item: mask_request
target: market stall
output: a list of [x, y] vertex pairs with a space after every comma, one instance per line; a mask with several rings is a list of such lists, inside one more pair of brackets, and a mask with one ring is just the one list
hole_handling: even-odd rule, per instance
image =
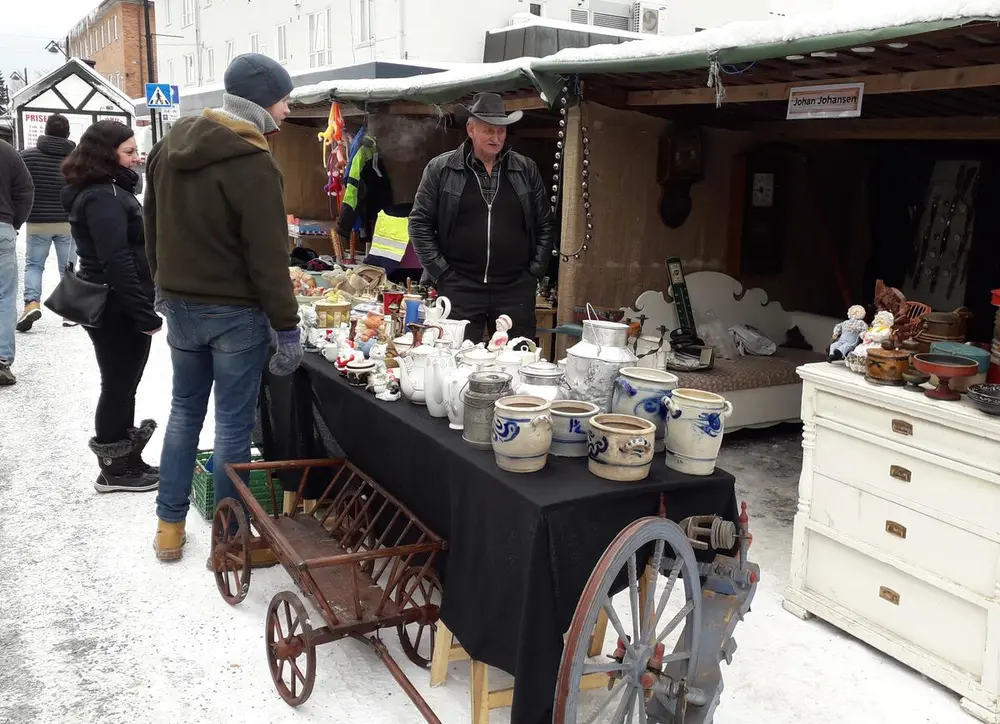
[[[976, 517], [977, 510], [998, 508], [995, 422], [1000, 376], [995, 308], [1000, 277], [996, 215], [989, 204], [998, 183], [996, 116], [1000, 85], [998, 7], [987, 3], [969, 7], [940, 2], [907, 9], [875, 7], [827, 17], [734, 25], [648, 46], [566, 51], [532, 65], [543, 93], [573, 95], [568, 116], [559, 309], [597, 299], [636, 320], [653, 343], [677, 327], [712, 337], [716, 367], [682, 374], [682, 384], [716, 390], [737, 405], [748, 378], [773, 401], [757, 406], [787, 412], [753, 421], [764, 424], [803, 413], [805, 460], [796, 519], [792, 579], [785, 607], [800, 616], [820, 616], [962, 694], [962, 707], [985, 722], [999, 720], [1000, 673], [995, 665], [996, 575], [991, 564], [987, 582], [964, 570], [933, 571], [937, 553], [983, 547], [975, 560], [996, 559], [999, 528]], [[773, 372], [783, 351], [804, 341], [819, 362]], [[723, 358], [727, 330], [754, 354]], [[782, 311], [787, 308], [814, 315], [807, 328]], [[929, 491], [955, 475], [945, 499]], [[787, 396], [798, 377], [806, 381], [804, 393]], [[833, 333], [816, 344], [818, 321]], [[942, 619], [980, 628], [941, 627]]]

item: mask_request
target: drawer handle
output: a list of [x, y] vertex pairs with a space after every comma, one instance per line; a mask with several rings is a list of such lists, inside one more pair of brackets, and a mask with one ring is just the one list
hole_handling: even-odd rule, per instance
[[904, 539], [906, 538], [906, 527], [894, 521], [886, 520], [885, 525], [885, 531], [889, 534]]
[[910, 470], [901, 466], [895, 465], [890, 465], [890, 476], [895, 479], [907, 483], [911, 483], [912, 474]]
[[884, 586], [879, 586], [879, 597], [884, 600], [894, 605], [898, 606], [900, 601], [900, 596], [896, 591]]
[[894, 433], [906, 436], [912, 436], [913, 432], [913, 427], [911, 423], [898, 419], [893, 419], [891, 422], [891, 428]]

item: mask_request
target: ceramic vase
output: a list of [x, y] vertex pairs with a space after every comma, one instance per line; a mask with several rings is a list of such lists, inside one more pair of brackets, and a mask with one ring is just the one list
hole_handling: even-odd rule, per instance
[[615, 381], [611, 412], [619, 414], [632, 415], [650, 421], [656, 426], [654, 448], [657, 453], [663, 451], [666, 427], [666, 409], [662, 401], [667, 394], [678, 386], [678, 376], [665, 371], [641, 367], [627, 367], [622, 369]]
[[647, 477], [654, 457], [654, 442], [656, 427], [652, 422], [635, 416], [610, 413], [596, 415], [590, 419], [588, 437], [588, 468], [594, 475], [611, 481], [626, 482], [640, 481]]
[[563, 400], [552, 401], [551, 414], [553, 422], [552, 443], [550, 450], [551, 454], [558, 457], [583, 458], [588, 456], [588, 438], [589, 420], [601, 411], [595, 404], [583, 401]]
[[710, 475], [714, 472], [724, 433], [724, 421], [732, 414], [733, 408], [731, 403], [720, 395], [695, 389], [679, 388], [670, 392], [662, 399], [667, 411], [667, 432], [665, 442], [667, 466], [676, 471], [693, 475]]
[[527, 473], [539, 471], [545, 466], [553, 435], [552, 418], [550, 414], [551, 403], [543, 398], [531, 396], [515, 395], [502, 398], [496, 401], [493, 421], [492, 444], [497, 466], [503, 470], [516, 473]]

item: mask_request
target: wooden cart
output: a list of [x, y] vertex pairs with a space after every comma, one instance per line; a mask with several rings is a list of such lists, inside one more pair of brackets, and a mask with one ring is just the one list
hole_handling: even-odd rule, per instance
[[[243, 503], [231, 498], [221, 501], [212, 524], [212, 565], [219, 590], [226, 602], [237, 605], [248, 594], [253, 550], [271, 548], [301, 591], [311, 599], [327, 625], [313, 630], [305, 607], [295, 592], [276, 593], [268, 607], [265, 630], [267, 663], [279, 695], [293, 707], [305, 702], [314, 687], [317, 645], [353, 636], [373, 649], [428, 722], [441, 723], [376, 636], [367, 635], [395, 625], [405, 655], [425, 669], [432, 661], [420, 654], [421, 640], [432, 646], [439, 617], [440, 585], [431, 565], [446, 544], [382, 487], [344, 459], [233, 464], [226, 468]], [[627, 526], [606, 549], [582, 594], [565, 641], [554, 700], [554, 724], [711, 724], [722, 690], [721, 661], [731, 662], [736, 646], [732, 632], [748, 611], [760, 577], [759, 567], [746, 559], [751, 539], [745, 502], [737, 524], [713, 516], [695, 516], [676, 523], [666, 519], [662, 495], [659, 515], [640, 519]], [[265, 470], [274, 511], [276, 507], [274, 473], [302, 471], [297, 491], [286, 513], [268, 516], [238, 474]], [[320, 474], [332, 476], [323, 493], [305, 513], [297, 510], [308, 481]], [[614, 654], [598, 660], [608, 622], [619, 636]], [[627, 595], [630, 616], [621, 617], [611, 601], [617, 593]], [[580, 696], [598, 686], [609, 692], [597, 700]], [[710, 562], [697, 562], [694, 550], [717, 552]], [[737, 557], [721, 553], [737, 549]]]
[[[232, 606], [243, 601], [249, 589], [253, 550], [271, 549], [303, 594], [310, 598], [326, 625], [314, 630], [299, 595], [286, 590], [275, 595], [268, 606], [265, 625], [266, 653], [271, 676], [280, 697], [295, 707], [309, 699], [315, 680], [316, 646], [350, 637], [365, 643], [376, 653], [428, 722], [440, 722], [380, 641], [373, 633], [395, 625], [406, 656], [425, 668], [429, 662], [418, 653], [421, 641], [439, 617], [438, 606], [432, 603], [432, 592], [440, 588], [432, 568], [435, 556], [445, 548], [445, 543], [392, 495], [346, 460], [308, 460], [227, 465], [226, 469], [243, 503], [230, 497], [220, 502], [212, 526], [211, 561], [220, 595]], [[292, 509], [280, 515], [268, 515], [239, 476], [254, 471], [266, 471], [272, 506], [276, 510], [275, 471], [287, 476], [302, 471]], [[307, 513], [297, 511], [308, 481], [329, 475], [329, 483]]]

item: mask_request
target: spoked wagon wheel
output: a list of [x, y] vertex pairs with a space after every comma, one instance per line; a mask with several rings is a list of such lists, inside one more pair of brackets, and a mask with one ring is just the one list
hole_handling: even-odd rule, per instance
[[281, 591], [274, 596], [268, 606], [265, 628], [265, 639], [267, 660], [273, 682], [279, 694], [285, 702], [294, 707], [304, 703], [311, 694], [315, 680], [316, 660], [316, 649], [312, 642], [312, 630], [306, 610], [298, 596], [288, 591]]
[[249, 589], [251, 572], [250, 559], [250, 528], [244, 511], [240, 503], [232, 498], [226, 498], [220, 502], [213, 520], [211, 559], [217, 587], [224, 600], [231, 605], [235, 605], [243, 601]]
[[[630, 724], [647, 722], [647, 711], [673, 711], [676, 700], [684, 710], [687, 701], [697, 701], [698, 693], [687, 690], [696, 670], [701, 620], [701, 594], [697, 561], [682, 528], [663, 518], [643, 518], [626, 527], [606, 550], [591, 575], [572, 620], [561, 661], [554, 705], [554, 724]], [[602, 661], [587, 661], [590, 638], [601, 610], [605, 611], [619, 641], [615, 654]], [[607, 676], [608, 693], [587, 694], [581, 702], [581, 687], [585, 677], [594, 674]], [[637, 565], [641, 553], [650, 553], [646, 601], [642, 606]], [[628, 602], [629, 615], [621, 617], [611, 601], [615, 583], [627, 578], [627, 585], [619, 600]], [[683, 582], [683, 595], [671, 596], [679, 576]], [[683, 712], [678, 712], [671, 721], [683, 722]]]
[[[403, 575], [394, 595], [394, 600], [401, 609], [431, 605], [440, 606], [442, 591], [441, 584], [435, 572], [429, 569], [420, 577], [420, 567], [410, 567]], [[396, 627], [401, 646], [406, 656], [415, 664], [423, 668], [429, 668], [433, 657], [435, 636], [437, 632], [437, 619], [432, 622], [416, 622]], [[403, 602], [408, 593], [410, 598], [408, 603]]]

